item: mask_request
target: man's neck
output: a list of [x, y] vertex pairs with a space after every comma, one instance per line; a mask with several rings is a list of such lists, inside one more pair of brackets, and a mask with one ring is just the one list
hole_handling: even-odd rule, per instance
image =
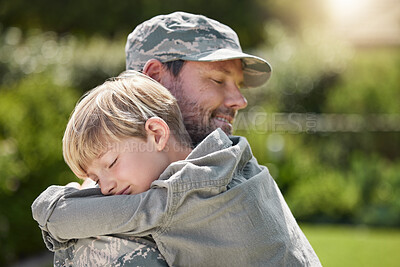
[[169, 158], [171, 163], [177, 161], [186, 159], [188, 155], [192, 152], [192, 148], [189, 147], [181, 144], [173, 138], [170, 138], [169, 142], [168, 143], [168, 150]]

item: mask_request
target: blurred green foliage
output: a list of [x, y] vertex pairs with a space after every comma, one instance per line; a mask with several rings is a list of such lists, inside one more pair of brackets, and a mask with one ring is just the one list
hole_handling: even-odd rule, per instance
[[[400, 49], [391, 47], [387, 48], [367, 48], [355, 50], [321, 32], [308, 30], [290, 36], [280, 24], [271, 25], [270, 34], [273, 45], [265, 49], [262, 56], [269, 58], [274, 68], [274, 76], [267, 86], [248, 93], [249, 105], [255, 103], [263, 108], [252, 111], [267, 112], [271, 117], [264, 117], [269, 126], [266, 131], [256, 123], [248, 123], [248, 129], [240, 130], [236, 133], [247, 137], [259, 162], [268, 166], [271, 173], [279, 185], [296, 218], [301, 221], [320, 223], [346, 223], [396, 227], [400, 226], [400, 154], [398, 150], [400, 143], [399, 121], [400, 107], [398, 103], [400, 83]], [[379, 124], [380, 130], [365, 130], [367, 127], [356, 130], [318, 131], [294, 132], [279, 130], [279, 121], [275, 121], [273, 116], [276, 112], [315, 114], [329, 113], [334, 114], [348, 114], [357, 118], [364, 118], [363, 123], [372, 129]], [[391, 121], [391, 126], [378, 121], [379, 116], [395, 119]]]
[[95, 36], [83, 40], [69, 34], [59, 35], [54, 32], [43, 32], [34, 29], [24, 32], [20, 29], [15, 27], [11, 27], [0, 31], [0, 81], [3, 87], [13, 84], [24, 78], [28, 75], [47, 72], [51, 78], [53, 83], [60, 85], [80, 88], [81, 93], [89, 88], [96, 86], [112, 75], [116, 75], [125, 69], [125, 56], [124, 52], [125, 38], [115, 39], [108, 39], [99, 36]]
[[0, 145], [2, 149], [0, 155], [0, 193], [1, 204], [0, 218], [1, 224], [0, 233], [2, 256], [7, 259], [15, 257], [15, 253], [26, 252], [41, 245], [28, 229], [38, 227], [29, 217], [30, 205], [39, 191], [43, 189], [48, 183], [47, 177], [53, 177], [55, 183], [59, 183], [61, 175], [71, 178], [62, 161], [60, 146], [60, 137], [69, 114], [71, 107], [76, 99], [76, 94], [68, 88], [62, 88], [51, 83], [47, 75], [32, 75], [14, 86], [0, 91]]
[[58, 37], [55, 33], [34, 31], [24, 35], [18, 28], [9, 28], [0, 33], [0, 200], [0, 265], [43, 249], [44, 245], [37, 224], [32, 218], [30, 206], [39, 193], [51, 184], [64, 184], [75, 179], [62, 159], [61, 141], [68, 118], [76, 102], [83, 92], [98, 85], [106, 79], [124, 70], [123, 41], [108, 41], [97, 36], [82, 44], [71, 36]]
[[231, 26], [241, 37], [241, 44], [245, 47], [254, 47], [266, 40], [262, 23], [271, 13], [271, 8], [264, 4], [271, 1], [250, 0], [246, 1], [236, 0], [216, 0], [212, 1], [184, 0], [165, 1], [153, 0], [135, 0], [101, 1], [91, 0], [81, 1], [77, 0], [63, 1], [38, 0], [33, 2], [18, 0], [0, 2], [0, 13], [1, 21], [6, 27], [15, 26], [24, 29], [38, 28], [44, 31], [53, 31], [61, 34], [66, 33], [82, 36], [90, 36], [94, 34], [111, 37], [120, 36], [126, 37], [127, 33], [131, 32], [136, 25], [156, 15], [170, 13], [176, 11], [184, 11], [208, 16]]
[[359, 113], [363, 114], [374, 113], [389, 113], [400, 114], [400, 106], [397, 100], [400, 99], [400, 92], [399, 88], [400, 82], [400, 57], [399, 48], [389, 48], [385, 49], [371, 48], [359, 51], [355, 51], [350, 65], [346, 71], [346, 75], [342, 77], [341, 81], [330, 91], [327, 97], [328, 101], [323, 112]]

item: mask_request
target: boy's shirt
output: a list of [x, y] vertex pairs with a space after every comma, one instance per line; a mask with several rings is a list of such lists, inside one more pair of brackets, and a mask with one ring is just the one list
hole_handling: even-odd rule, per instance
[[275, 182], [270, 175], [267, 168], [258, 164], [252, 154], [247, 140], [242, 137], [227, 137], [219, 128], [199, 144], [185, 160], [172, 163], [152, 185], [151, 189], [138, 195], [122, 196], [102, 196], [99, 189], [78, 190], [73, 188], [52, 186], [42, 193], [32, 205], [33, 215], [42, 230], [46, 244], [53, 250], [65, 248], [72, 245], [77, 239], [114, 234], [142, 237], [150, 235], [155, 241], [159, 250], [169, 265], [178, 266], [190, 264], [197, 266], [267, 266], [320, 266], [319, 260], [308, 241], [297, 224]]

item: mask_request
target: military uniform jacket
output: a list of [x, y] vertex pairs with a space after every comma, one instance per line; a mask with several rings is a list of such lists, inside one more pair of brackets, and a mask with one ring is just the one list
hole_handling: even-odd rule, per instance
[[321, 266], [318, 258], [296, 222], [281, 193], [266, 167], [259, 165], [253, 156], [247, 140], [242, 137], [228, 137], [218, 128], [195, 148], [185, 160], [172, 163], [152, 185], [150, 190], [136, 195], [123, 195], [103, 196], [98, 188], [82, 190], [57, 186], [51, 186], [36, 199], [32, 206], [33, 216], [40, 226], [47, 246], [52, 250], [63, 249], [73, 244], [77, 239], [114, 234], [126, 236], [151, 236], [155, 241], [159, 250], [169, 265], [174, 266]]

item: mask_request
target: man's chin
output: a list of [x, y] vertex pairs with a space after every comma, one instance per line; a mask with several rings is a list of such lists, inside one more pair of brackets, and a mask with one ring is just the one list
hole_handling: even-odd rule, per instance
[[221, 128], [221, 130], [225, 132], [228, 135], [232, 135], [233, 129], [233, 128], [232, 124], [231, 124], [227, 122], [217, 121], [214, 125], [213, 129]]
[[188, 132], [192, 140], [192, 143], [195, 147], [198, 144], [212, 132], [219, 128], [223, 131], [228, 135], [232, 135], [233, 129], [232, 125], [231, 124], [226, 122], [216, 121], [211, 120], [211, 122], [207, 125], [195, 124], [191, 123], [185, 125]]

